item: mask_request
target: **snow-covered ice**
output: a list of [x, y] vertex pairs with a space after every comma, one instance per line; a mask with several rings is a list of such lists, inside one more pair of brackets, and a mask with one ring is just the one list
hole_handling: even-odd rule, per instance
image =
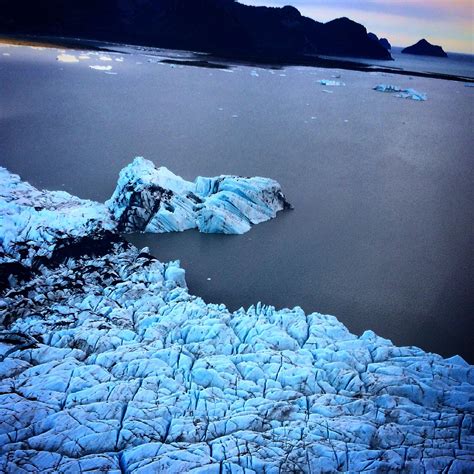
[[[113, 226], [102, 205], [76, 198], [66, 193], [39, 191], [3, 169], [0, 175], [0, 275], [5, 276], [0, 294], [0, 472], [114, 472], [118, 473], [177, 472], [208, 473], [433, 472], [474, 472], [474, 368], [458, 356], [446, 359], [414, 347], [398, 347], [368, 330], [359, 336], [350, 333], [335, 317], [316, 313], [306, 314], [299, 308], [277, 310], [259, 303], [231, 314], [224, 305], [208, 304], [187, 291], [184, 273], [178, 262], [160, 263], [146, 248], [139, 250], [112, 234]], [[165, 169], [157, 173], [149, 168], [154, 181], [181, 195], [195, 188], [206, 196], [213, 192], [216, 178], [202, 178], [191, 184]], [[68, 243], [67, 235], [82, 236], [96, 244], [81, 248]], [[63, 253], [44, 253], [43, 246], [62, 247]], [[11, 242], [18, 242], [22, 250], [16, 252]], [[26, 225], [12, 224], [17, 218]]]
[[426, 101], [428, 96], [424, 93], [421, 93], [415, 90], [410, 88], [405, 89], [392, 85], [380, 84], [376, 86], [375, 85], [374, 90], [381, 92], [390, 93], [394, 93], [396, 97], [400, 98], [409, 99], [417, 101]]
[[241, 234], [250, 230], [251, 225], [260, 223], [275, 217], [277, 212], [289, 207], [278, 183], [272, 179], [259, 177], [247, 178], [225, 175], [211, 178], [198, 176], [194, 182], [186, 181], [164, 167], [156, 168], [152, 162], [138, 156], [132, 163], [120, 172], [117, 188], [107, 204], [121, 231], [129, 232], [134, 231], [159, 232], [181, 231], [197, 227], [201, 232], [212, 233]]

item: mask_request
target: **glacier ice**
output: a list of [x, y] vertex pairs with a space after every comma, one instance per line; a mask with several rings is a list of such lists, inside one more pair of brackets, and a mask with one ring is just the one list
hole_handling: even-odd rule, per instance
[[[179, 262], [161, 263], [145, 247], [142, 251], [114, 236], [114, 224], [103, 205], [80, 200], [68, 194], [39, 191], [3, 169], [0, 176], [1, 225], [0, 230], [0, 273], [13, 273], [14, 278], [4, 279], [0, 294], [0, 472], [98, 472], [135, 473], [158, 472], [229, 473], [408, 472], [474, 472], [474, 368], [458, 356], [446, 359], [414, 347], [398, 347], [368, 330], [359, 337], [349, 332], [335, 317], [318, 313], [306, 314], [299, 308], [277, 310], [259, 303], [232, 313], [223, 305], [209, 304], [189, 293]], [[189, 183], [164, 172], [168, 189], [187, 193]], [[197, 181], [201, 194], [212, 196], [213, 180]], [[81, 239], [90, 238], [96, 245], [66, 251]], [[63, 244], [63, 253], [53, 252]]]
[[290, 206], [282, 192], [279, 184], [272, 179], [259, 177], [247, 178], [225, 175], [212, 178], [198, 176], [194, 182], [187, 181], [173, 173], [164, 167], [156, 168], [152, 162], [138, 156], [134, 161], [120, 172], [117, 186], [111, 198], [106, 203], [120, 231], [129, 232], [140, 231], [160, 233], [198, 228], [200, 232], [211, 233], [242, 234], [250, 230], [251, 225], [260, 223], [275, 217], [277, 212]]
[[379, 84], [372, 89], [381, 92], [391, 93], [395, 93], [395, 96], [399, 98], [409, 99], [417, 101], [426, 101], [428, 96], [424, 93], [421, 93], [411, 88], [404, 89], [393, 85]]

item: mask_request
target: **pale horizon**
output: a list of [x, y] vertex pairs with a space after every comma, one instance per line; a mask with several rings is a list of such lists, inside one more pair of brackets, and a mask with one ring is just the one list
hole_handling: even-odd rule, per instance
[[424, 38], [431, 43], [442, 46], [445, 51], [450, 52], [474, 54], [473, 24], [474, 10], [474, 3], [470, 0], [454, 0], [448, 3], [442, 0], [362, 0], [357, 2], [349, 0], [335, 0], [331, 1], [317, 0], [295, 0], [291, 1], [279, 0], [240, 0], [247, 5], [281, 7], [287, 5], [293, 5], [304, 15], [321, 22], [325, 22], [344, 16], [364, 25], [368, 32], [374, 32], [379, 38], [384, 37], [388, 39], [393, 46], [407, 47]]

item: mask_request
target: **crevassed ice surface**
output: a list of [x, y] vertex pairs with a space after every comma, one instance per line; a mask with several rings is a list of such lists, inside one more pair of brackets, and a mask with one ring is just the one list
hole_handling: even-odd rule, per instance
[[282, 193], [280, 185], [272, 179], [259, 177], [247, 178], [233, 176], [199, 177], [193, 182], [186, 181], [164, 167], [156, 168], [152, 162], [139, 156], [120, 172], [118, 183], [113, 195], [107, 204], [121, 231], [129, 232], [142, 231], [155, 233], [186, 230], [197, 227], [201, 232], [210, 233], [242, 234], [250, 230], [251, 225], [263, 222], [275, 217], [277, 212], [290, 206]]
[[[399, 347], [367, 330], [360, 338], [350, 333], [335, 317], [316, 313], [307, 315], [299, 308], [278, 310], [260, 304], [231, 313], [222, 305], [207, 304], [186, 290], [184, 272], [176, 261], [164, 264], [142, 251], [119, 240], [99, 255], [72, 255], [38, 264], [37, 242], [45, 232], [59, 238], [30, 199], [34, 188], [16, 181], [14, 202], [1, 195], [3, 213], [8, 208], [9, 228], [24, 230], [23, 216], [15, 212], [18, 201], [29, 214], [27, 228], [30, 239], [21, 242], [22, 249], [32, 249], [26, 261], [12, 253], [1, 264], [16, 262], [30, 273], [8, 281], [0, 298], [0, 472], [190, 472], [194, 473], [381, 472], [472, 472], [474, 468], [474, 368], [458, 357], [446, 359], [414, 347]], [[110, 235], [72, 218], [65, 222], [75, 234], [97, 240], [98, 245]], [[53, 194], [38, 191], [38, 198], [56, 202]], [[2, 259], [7, 253], [2, 239]]]

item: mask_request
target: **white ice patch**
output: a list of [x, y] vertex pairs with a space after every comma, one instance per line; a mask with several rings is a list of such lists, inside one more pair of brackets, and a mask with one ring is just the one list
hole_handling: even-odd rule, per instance
[[112, 70], [112, 66], [108, 65], [107, 66], [97, 65], [91, 65], [88, 67], [95, 70], [104, 71], [108, 71]]
[[61, 62], [68, 63], [75, 63], [79, 62], [78, 58], [76, 56], [68, 54], [59, 54], [56, 59]]

